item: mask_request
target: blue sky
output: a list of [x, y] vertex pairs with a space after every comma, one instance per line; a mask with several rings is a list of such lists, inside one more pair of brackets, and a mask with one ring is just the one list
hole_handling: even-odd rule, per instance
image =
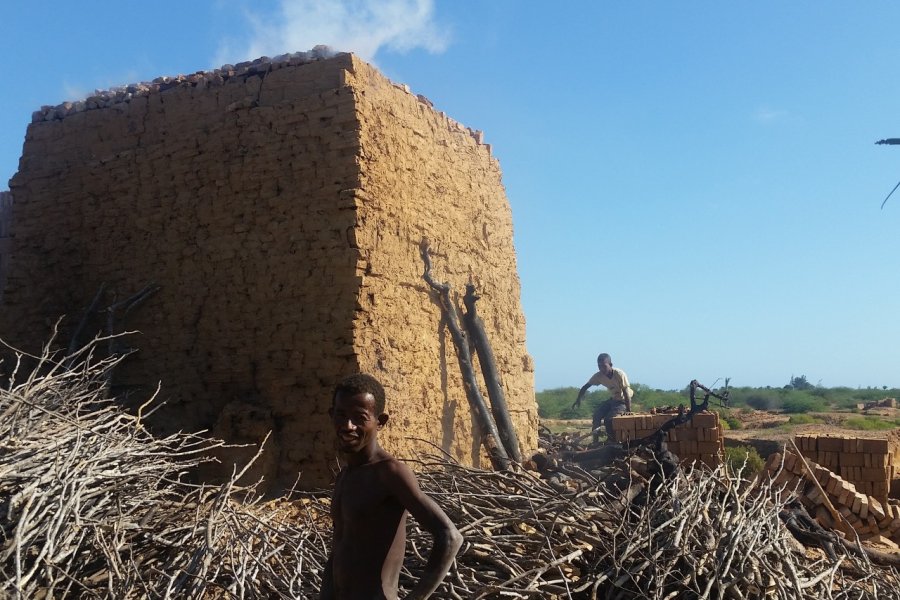
[[795, 374], [826, 386], [900, 386], [900, 274], [900, 193], [878, 209], [900, 177], [900, 146], [875, 146], [876, 139], [900, 136], [900, 39], [900, 4], [887, 2], [634, 2], [575, 1], [552, 4], [509, 0], [384, 0], [377, 2], [322, 0], [226, 0], [27, 3], [23, 0], [0, 2], [0, 56], [6, 66], [0, 102], [0, 189], [14, 172], [32, 110], [83, 96], [94, 89], [218, 67], [225, 63], [311, 48], [319, 42], [359, 54], [465, 125], [482, 130], [500, 162], [512, 208], [529, 348], [536, 362], [536, 389], [582, 384], [594, 371], [596, 354], [605, 351], [636, 381], [665, 390], [730, 377], [733, 385], [783, 385]]

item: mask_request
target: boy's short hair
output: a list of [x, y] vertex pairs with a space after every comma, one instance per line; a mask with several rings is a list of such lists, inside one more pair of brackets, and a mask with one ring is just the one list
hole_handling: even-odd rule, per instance
[[334, 405], [334, 400], [339, 393], [351, 395], [355, 395], [361, 393], [368, 393], [372, 395], [375, 401], [375, 410], [376, 414], [380, 414], [384, 412], [385, 404], [385, 393], [382, 384], [374, 377], [368, 374], [362, 373], [358, 373], [346, 377], [339, 382], [335, 388], [332, 399], [332, 405]]
[[605, 360], [603, 359], [609, 359], [611, 363], [611, 356], [607, 353], [602, 353], [598, 355], [597, 359], [597, 363], [599, 364]]

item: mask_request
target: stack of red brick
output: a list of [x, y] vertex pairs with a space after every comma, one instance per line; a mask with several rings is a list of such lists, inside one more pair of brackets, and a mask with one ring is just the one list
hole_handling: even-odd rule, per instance
[[[705, 411], [695, 415], [691, 420], [669, 431], [666, 439], [669, 450], [679, 457], [683, 464], [699, 461], [709, 466], [721, 464], [724, 450], [724, 436], [718, 413]], [[613, 425], [616, 441], [621, 442], [644, 438], [654, 433], [676, 415], [672, 413], [659, 413], [655, 414], [627, 415], [613, 417]]]
[[891, 493], [892, 484], [896, 486], [900, 475], [900, 446], [885, 439], [870, 439], [834, 436], [796, 435], [795, 441], [800, 452], [807, 458], [832, 471], [854, 485], [858, 491], [885, 502]]
[[862, 539], [890, 540], [900, 543], [900, 502], [893, 500], [882, 501], [859, 491], [853, 484], [832, 471], [809, 459], [805, 461], [790, 449], [783, 454], [777, 453], [770, 455], [765, 466], [775, 484], [797, 492], [801, 501], [816, 520], [824, 527], [841, 532], [852, 540], [857, 535]]

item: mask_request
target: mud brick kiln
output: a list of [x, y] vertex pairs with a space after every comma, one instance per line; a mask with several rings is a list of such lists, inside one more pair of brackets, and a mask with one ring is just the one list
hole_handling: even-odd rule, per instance
[[[65, 315], [59, 339], [63, 347], [103, 283], [103, 308], [154, 282], [161, 288], [127, 318], [126, 328], [140, 331], [127, 342], [138, 350], [116, 373], [116, 388], [144, 398], [161, 382], [166, 405], [151, 424], [160, 432], [207, 429], [232, 442], [259, 442], [270, 429], [274, 436], [255, 472], [270, 481], [312, 487], [329, 483], [335, 462], [333, 435], [327, 415], [332, 387], [342, 376], [359, 370], [373, 373], [386, 384], [390, 421], [382, 436], [385, 446], [403, 458], [434, 450], [429, 441], [467, 465], [482, 461], [452, 342], [423, 277], [418, 243], [430, 239], [436, 280], [448, 282], [459, 295], [471, 281], [483, 297], [478, 306], [492, 344], [523, 452], [537, 448], [537, 421], [532, 362], [527, 352], [509, 209], [498, 164], [478, 133], [463, 127], [350, 53], [325, 59], [303, 53], [113, 90], [77, 103], [41, 109], [28, 129], [18, 172], [10, 182], [11, 215], [5, 248], [0, 337], [25, 351], [38, 351], [59, 315]], [[103, 327], [98, 316], [91, 333]]]

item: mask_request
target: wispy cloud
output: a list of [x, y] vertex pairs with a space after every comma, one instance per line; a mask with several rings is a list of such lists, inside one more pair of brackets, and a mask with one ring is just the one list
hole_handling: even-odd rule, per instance
[[434, 0], [279, 0], [275, 14], [245, 13], [252, 32], [249, 40], [220, 49], [219, 56], [223, 62], [251, 59], [264, 55], [272, 56], [288, 52], [308, 50], [319, 44], [331, 46], [336, 51], [354, 52], [365, 60], [374, 61], [378, 52], [384, 49], [402, 52], [418, 48], [434, 53], [444, 52], [449, 42], [449, 32], [435, 21]]
[[756, 109], [753, 114], [753, 118], [757, 123], [768, 124], [775, 122], [783, 121], [791, 116], [788, 111], [783, 109], [778, 109], [766, 106], [763, 106]]

